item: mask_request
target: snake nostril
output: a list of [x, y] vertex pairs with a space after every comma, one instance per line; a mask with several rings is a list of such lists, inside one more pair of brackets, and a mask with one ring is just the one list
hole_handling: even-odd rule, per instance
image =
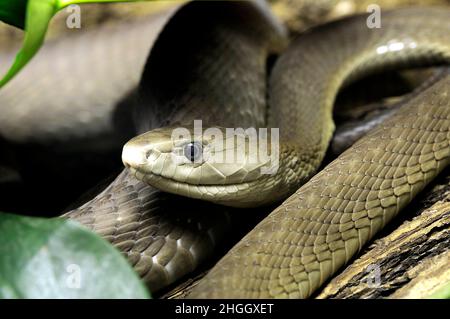
[[145, 156], [146, 160], [150, 160], [150, 158], [152, 154], [153, 153], [151, 149], [149, 150], [145, 153]]

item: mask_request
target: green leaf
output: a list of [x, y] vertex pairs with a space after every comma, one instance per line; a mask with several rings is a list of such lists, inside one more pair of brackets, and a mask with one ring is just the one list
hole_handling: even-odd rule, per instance
[[110, 2], [108, 3], [115, 2], [129, 2], [148, 1], [156, 1], [154, 0], [55, 0], [55, 1], [57, 4], [58, 8], [63, 8], [70, 5], [74, 4], [93, 3], [105, 3]]
[[[18, 53], [13, 64], [4, 77], [0, 81], [0, 88], [10, 81], [32, 58], [36, 54], [43, 43], [49, 22], [56, 12], [72, 4], [114, 2], [134, 2], [140, 0], [12, 0], [8, 1], [4, 1], [4, 5], [0, 6], [0, 11], [3, 7], [3, 12], [0, 12], [0, 18], [4, 21], [10, 23], [19, 27], [23, 27], [23, 21], [25, 16], [25, 37], [22, 47]], [[19, 3], [13, 5], [17, 1]]]
[[37, 218], [0, 213], [0, 298], [148, 298], [149, 294], [137, 275], [122, 255], [107, 242], [85, 228], [70, 220]]
[[54, 0], [28, 0], [25, 26], [26, 32], [23, 45], [16, 57], [12, 66], [0, 82], [0, 87], [4, 86], [11, 79], [27, 64], [39, 49], [43, 43], [48, 26], [49, 21], [56, 12], [56, 8], [54, 4]]
[[25, 25], [25, 20], [26, 8], [28, 0], [16, 0], [12, 1], [4, 1], [0, 2], [0, 20], [19, 28], [24, 29]]

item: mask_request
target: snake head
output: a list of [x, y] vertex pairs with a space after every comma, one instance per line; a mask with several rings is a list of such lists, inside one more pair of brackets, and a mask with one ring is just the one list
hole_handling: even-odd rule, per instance
[[254, 192], [261, 183], [271, 183], [273, 190], [273, 184], [268, 177], [272, 177], [269, 169], [278, 159], [271, 155], [278, 155], [272, 150], [270, 135], [258, 136], [258, 132], [254, 129], [228, 129], [220, 127], [210, 127], [203, 131], [198, 132], [194, 126], [190, 127], [167, 127], [153, 130], [133, 138], [124, 146], [122, 156], [123, 163], [139, 179], [163, 191], [231, 206], [242, 207], [259, 205], [265, 203], [265, 192]]

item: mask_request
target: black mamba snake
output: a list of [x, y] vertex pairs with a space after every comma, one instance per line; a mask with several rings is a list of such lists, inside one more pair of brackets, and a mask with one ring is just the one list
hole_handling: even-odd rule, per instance
[[[271, 164], [272, 157], [259, 156], [260, 149], [251, 147], [252, 134], [242, 133], [241, 143], [226, 143], [230, 139], [236, 140], [236, 135], [228, 135], [221, 121], [206, 121], [208, 129], [215, 123], [216, 132], [208, 135], [204, 130], [199, 134], [186, 121], [186, 135], [172, 135], [174, 127], [170, 126], [154, 130], [134, 138], [124, 146], [123, 161], [138, 178], [164, 191], [236, 207], [258, 206], [278, 201], [295, 192], [247, 235], [223, 258], [193, 290], [188, 297], [241, 298], [304, 298], [309, 296], [347, 262], [450, 162], [450, 122], [449, 93], [450, 77], [448, 71], [430, 82], [427, 88], [409, 98], [395, 115], [357, 143], [298, 190], [315, 173], [323, 159], [334, 131], [332, 113], [334, 101], [340, 88], [377, 70], [445, 63], [450, 63], [450, 11], [437, 8], [410, 8], [383, 12], [381, 28], [368, 28], [366, 15], [352, 17], [319, 27], [299, 37], [279, 58], [270, 77], [268, 127], [280, 128], [279, 167], [271, 174], [263, 173], [261, 168]], [[199, 110], [215, 108], [207, 99], [196, 103]], [[243, 156], [227, 162], [224, 153], [230, 150]], [[273, 141], [269, 136], [258, 143], [273, 146]], [[257, 94], [257, 90], [245, 89], [244, 94]], [[255, 53], [254, 62], [262, 60]]]
[[[176, 126], [202, 118], [206, 127], [218, 124], [222, 127], [280, 127], [280, 141], [289, 141], [289, 148], [281, 148], [280, 176], [275, 183], [264, 181], [256, 192], [240, 194], [251, 187], [234, 188], [227, 197], [216, 196], [225, 183], [201, 185], [203, 193], [184, 191], [184, 195], [236, 206], [249, 206], [283, 199], [314, 174], [323, 157], [333, 131], [331, 112], [336, 93], [342, 86], [380, 69], [440, 64], [450, 62], [450, 11], [446, 9], [405, 9], [382, 13], [382, 29], [368, 29], [365, 16], [354, 17], [326, 25], [304, 35], [294, 42], [276, 63], [270, 78], [270, 110], [266, 110], [267, 57], [285, 50], [286, 40], [284, 29], [263, 5], [246, 2], [193, 2], [176, 12], [157, 39], [145, 67], [136, 104], [136, 134], [159, 127]], [[448, 95], [450, 76], [446, 72], [419, 94], [410, 99], [393, 118], [359, 142], [306, 184], [263, 221], [223, 258], [193, 292], [192, 297], [307, 297], [344, 264], [433, 178], [449, 163], [450, 115]], [[144, 154], [127, 157], [128, 151], [124, 148], [124, 163], [134, 171], [125, 170], [103, 192], [81, 207], [64, 214], [88, 226], [109, 240], [125, 253], [145, 282], [155, 291], [191, 271], [210, 253], [219, 239], [224, 236], [229, 220], [226, 208], [166, 194], [136, 179], [134, 175], [144, 179], [150, 170], [136, 165], [135, 158], [148, 158], [148, 137], [170, 138], [164, 129], [140, 137], [129, 144]], [[0, 92], [1, 103], [15, 92], [12, 84], [10, 91]], [[132, 37], [118, 33], [124, 47]], [[95, 54], [100, 57], [107, 52], [98, 44]], [[144, 28], [134, 24], [128, 32]], [[251, 196], [245, 205], [234, 204], [245, 199]], [[25, 130], [19, 133], [33, 135], [33, 130]], [[178, 193], [167, 186], [162, 186], [165, 191]], [[269, 185], [277, 187], [263, 194]], [[162, 185], [150, 179], [158, 188]], [[51, 130], [43, 128], [44, 135]]]

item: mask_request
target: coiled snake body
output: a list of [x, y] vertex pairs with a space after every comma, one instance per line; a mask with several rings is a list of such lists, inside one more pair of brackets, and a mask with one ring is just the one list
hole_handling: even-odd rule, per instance
[[[321, 27], [304, 35], [292, 44], [276, 63], [267, 86], [267, 57], [285, 50], [286, 40], [284, 29], [261, 4], [250, 2], [200, 2], [188, 4], [178, 11], [160, 34], [149, 56], [139, 87], [139, 98], [136, 102], [136, 134], [160, 127], [129, 142], [124, 149], [123, 160], [130, 169], [124, 170], [113, 183], [91, 201], [64, 215], [87, 225], [108, 239], [127, 255], [137, 271], [154, 292], [194, 269], [210, 253], [229, 223], [226, 208], [163, 193], [158, 188], [174, 193], [235, 206], [249, 206], [283, 200], [316, 172], [333, 132], [332, 107], [336, 94], [341, 87], [371, 72], [388, 68], [448, 63], [450, 59], [450, 10], [437, 8], [403, 9], [382, 13], [381, 29], [368, 29], [365, 16], [353, 17]], [[191, 297], [308, 297], [344, 264], [450, 162], [450, 76], [447, 72], [429, 84], [428, 88], [409, 99], [393, 118], [365, 137], [297, 191], [255, 228], [222, 259], [192, 292]], [[280, 168], [275, 175], [254, 175], [255, 167], [235, 168], [198, 165], [197, 177], [185, 173], [194, 169], [186, 162], [183, 171], [162, 158], [172, 151], [171, 128], [191, 123], [194, 119], [202, 119], [205, 126], [238, 127], [280, 127]], [[269, 90], [269, 111], [265, 106]], [[137, 179], [142, 179], [154, 186], [149, 186]]]

